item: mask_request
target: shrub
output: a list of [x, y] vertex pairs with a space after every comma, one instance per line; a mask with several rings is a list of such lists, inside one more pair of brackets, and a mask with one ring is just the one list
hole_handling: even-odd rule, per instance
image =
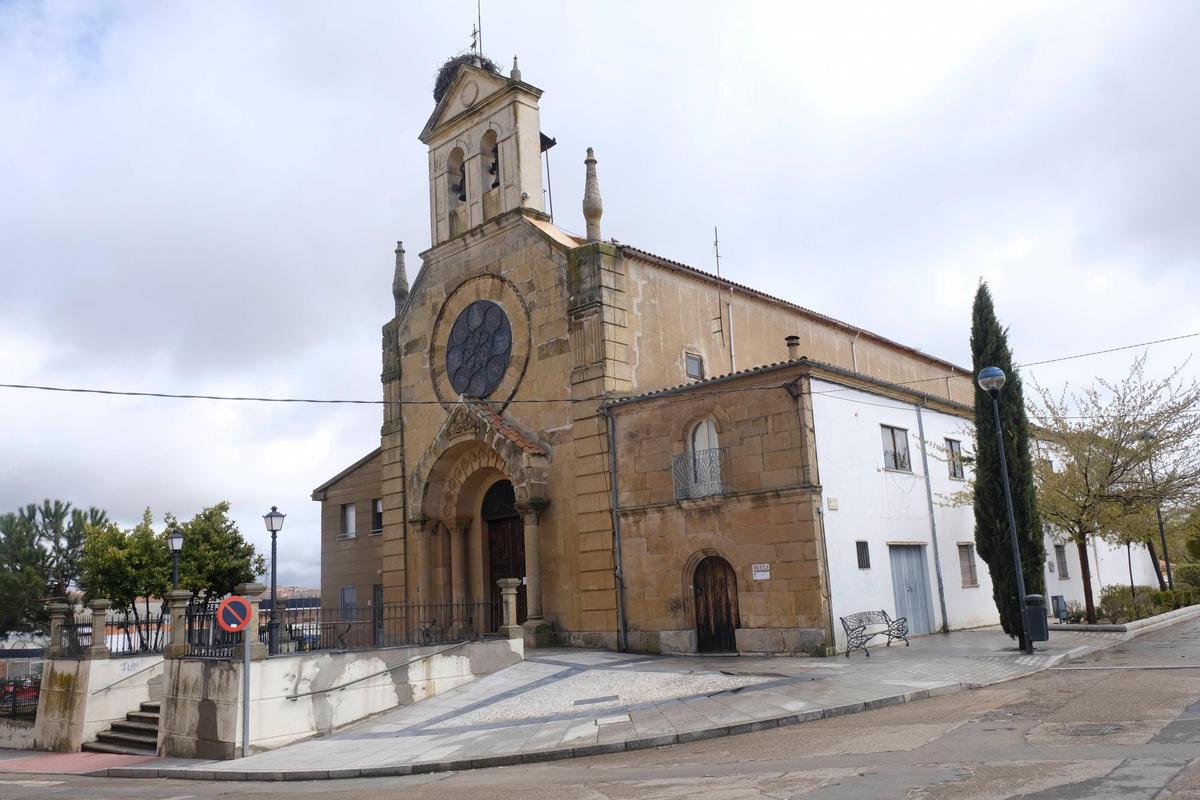
[[1066, 622], [1074, 624], [1083, 623], [1086, 619], [1086, 610], [1082, 603], [1068, 600], [1066, 604], [1067, 618]]
[[1181, 583], [1195, 587], [1200, 585], [1200, 563], [1188, 563], [1173, 565], [1173, 579], [1177, 586]]
[[[1153, 596], [1167, 594], [1148, 586], [1136, 586], [1136, 597], [1131, 595], [1130, 587], [1122, 584], [1111, 584], [1101, 588], [1099, 607], [1100, 615], [1113, 623], [1136, 620], [1154, 614], [1157, 604]], [[1174, 607], [1169, 603], [1168, 608]]]

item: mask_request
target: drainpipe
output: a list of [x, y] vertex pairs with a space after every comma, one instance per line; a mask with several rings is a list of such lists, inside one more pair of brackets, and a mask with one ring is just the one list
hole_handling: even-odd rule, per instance
[[627, 652], [627, 638], [624, 599], [624, 589], [621, 547], [621, 531], [618, 504], [617, 466], [616, 451], [616, 422], [610, 408], [606, 406], [601, 409], [606, 417], [609, 458], [610, 503], [614, 540], [614, 576], [616, 589], [617, 611], [617, 644], [619, 652]]
[[945, 591], [938, 544], [935, 511], [923, 423], [922, 408], [918, 405], [916, 409], [919, 436], [929, 512], [929, 517], [940, 608], [942, 619], [942, 633], [949, 633]]
[[823, 505], [824, 500], [823, 495], [817, 495], [817, 513], [820, 529], [822, 545], [822, 556], [824, 563], [825, 581], [826, 587], [822, 594], [826, 602], [828, 617], [828, 644], [826, 650], [826, 655], [832, 655], [836, 653], [836, 634], [834, 626], [834, 611], [832, 605], [832, 577], [830, 573], [824, 510]]

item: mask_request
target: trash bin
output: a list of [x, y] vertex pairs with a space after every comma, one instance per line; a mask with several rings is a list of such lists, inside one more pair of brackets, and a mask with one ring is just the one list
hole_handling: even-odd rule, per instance
[[1025, 598], [1025, 605], [1023, 618], [1026, 630], [1031, 641], [1048, 641], [1049, 634], [1044, 597], [1038, 594], [1028, 594]]

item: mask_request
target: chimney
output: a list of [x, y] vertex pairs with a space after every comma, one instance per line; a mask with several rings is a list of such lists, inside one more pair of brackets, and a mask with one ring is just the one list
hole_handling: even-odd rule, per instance
[[585, 162], [586, 170], [585, 189], [582, 206], [583, 213], [586, 223], [586, 238], [589, 242], [601, 240], [600, 220], [603, 209], [598, 184], [596, 169], [596, 161], [592, 147], [588, 147]]
[[785, 337], [788, 353], [788, 359], [789, 361], [801, 359], [800, 350], [800, 337], [795, 335], [791, 335], [786, 337]]

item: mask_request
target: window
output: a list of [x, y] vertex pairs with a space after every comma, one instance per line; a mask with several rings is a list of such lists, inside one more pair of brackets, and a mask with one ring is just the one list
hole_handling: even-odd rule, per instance
[[686, 375], [689, 379], [700, 380], [704, 378], [704, 370], [702, 357], [691, 353], [686, 353], [685, 358]]
[[1058, 570], [1058, 576], [1060, 580], [1069, 579], [1069, 573], [1065, 545], [1055, 545], [1055, 554]]
[[696, 424], [692, 431], [690, 442], [691, 491], [689, 496], [698, 497], [722, 493], [720, 453], [715, 422], [710, 418]]
[[947, 438], [945, 441], [947, 448], [948, 457], [949, 477], [955, 479], [965, 479], [965, 473], [960, 441]]
[[383, 530], [383, 506], [382, 499], [376, 498], [372, 502], [373, 513], [371, 534], [381, 534]]
[[339, 535], [340, 538], [353, 538], [356, 534], [356, 509], [353, 503], [341, 505], [341, 529]]
[[867, 541], [856, 541], [858, 569], [870, 569], [870, 564], [869, 547]]
[[903, 471], [907, 472], [911, 471], [909, 456], [907, 430], [883, 425], [882, 430], [885, 469]]
[[357, 618], [357, 595], [355, 586], [345, 586], [340, 588], [340, 621], [355, 621]]
[[974, 545], [969, 543], [958, 544], [959, 564], [963, 587], [978, 587], [978, 579]]

